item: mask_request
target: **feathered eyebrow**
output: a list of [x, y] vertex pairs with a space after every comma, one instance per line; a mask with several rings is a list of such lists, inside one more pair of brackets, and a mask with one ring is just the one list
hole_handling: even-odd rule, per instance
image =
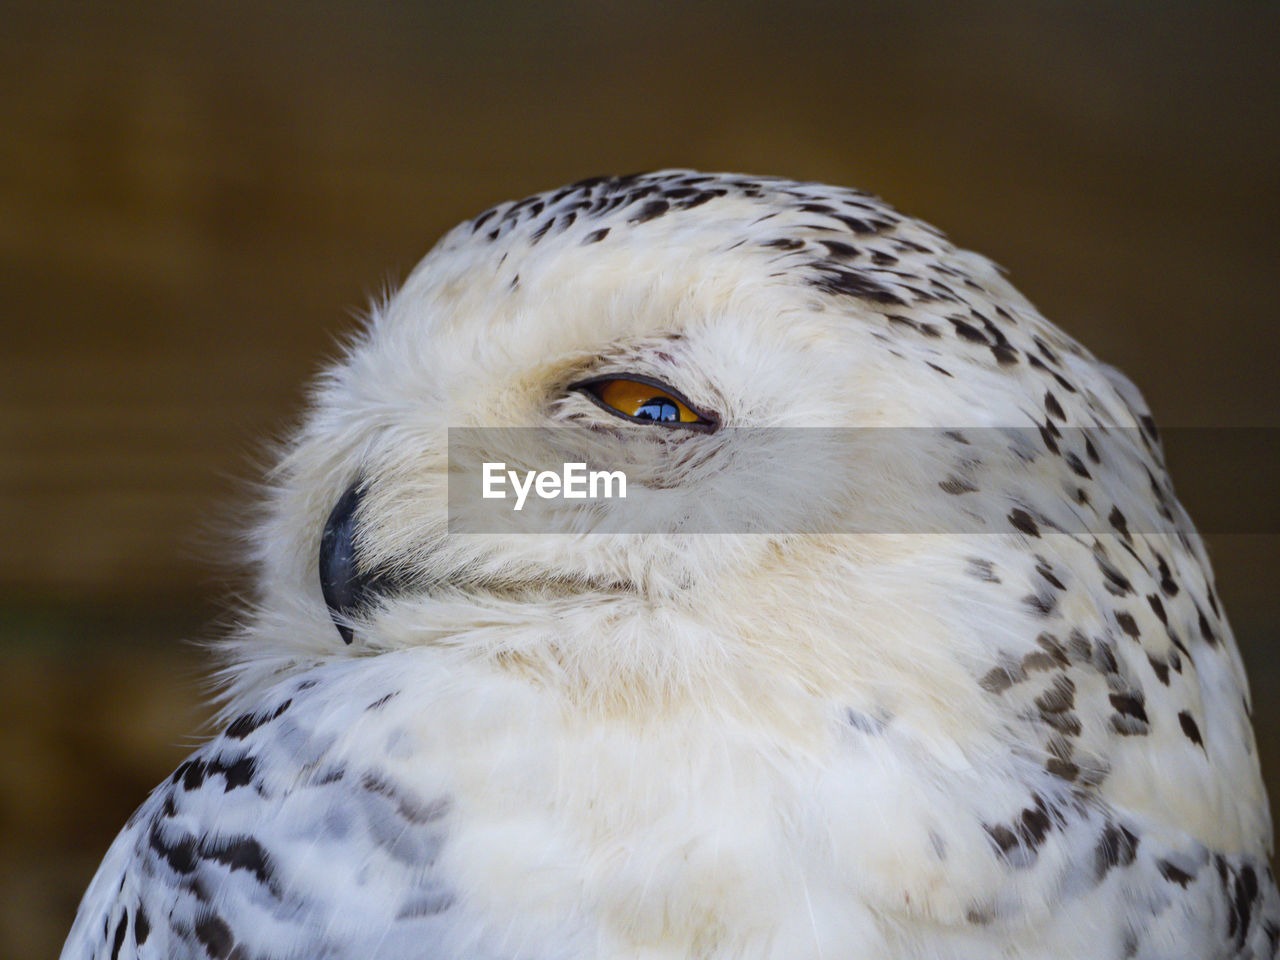
[[[608, 376], [620, 377], [625, 375], [643, 382], [651, 382], [633, 374], [644, 373], [651, 377], [656, 376], [651, 363], [646, 363], [646, 358], [653, 357], [663, 363], [677, 367], [679, 363], [680, 344], [685, 338], [685, 334], [673, 332], [648, 336], [607, 346], [597, 352], [591, 353], [584, 351], [568, 369], [569, 383], [580, 383], [590, 380], [602, 379]], [[666, 387], [660, 381], [652, 385]]]

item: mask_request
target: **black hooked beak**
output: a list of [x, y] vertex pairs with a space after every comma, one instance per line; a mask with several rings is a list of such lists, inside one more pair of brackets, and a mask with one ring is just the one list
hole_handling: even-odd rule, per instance
[[349, 645], [353, 640], [353, 630], [340, 619], [360, 612], [369, 607], [378, 594], [389, 585], [387, 578], [375, 572], [361, 569], [355, 543], [356, 529], [356, 514], [364, 493], [361, 482], [357, 481], [343, 493], [328, 516], [320, 543], [318, 567], [322, 594], [337, 628], [345, 643]]

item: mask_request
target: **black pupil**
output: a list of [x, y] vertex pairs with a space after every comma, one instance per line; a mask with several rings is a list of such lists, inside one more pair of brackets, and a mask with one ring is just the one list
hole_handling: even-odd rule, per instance
[[672, 400], [662, 397], [654, 397], [641, 404], [634, 414], [635, 418], [665, 422], [678, 422], [680, 418], [679, 409]]

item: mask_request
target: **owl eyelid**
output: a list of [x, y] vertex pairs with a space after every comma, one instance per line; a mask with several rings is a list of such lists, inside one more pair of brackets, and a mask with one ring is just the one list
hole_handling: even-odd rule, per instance
[[[662, 381], [647, 375], [627, 372], [600, 375], [572, 383], [565, 389], [579, 392], [601, 409], [621, 419], [650, 426], [659, 426], [671, 429], [684, 429], [708, 433], [714, 432], [721, 425], [718, 414], [703, 409], [691, 402], [681, 393]], [[605, 403], [593, 388], [606, 383], [619, 380], [641, 383], [653, 387], [682, 404], [701, 419], [696, 422], [662, 421], [632, 416]]]

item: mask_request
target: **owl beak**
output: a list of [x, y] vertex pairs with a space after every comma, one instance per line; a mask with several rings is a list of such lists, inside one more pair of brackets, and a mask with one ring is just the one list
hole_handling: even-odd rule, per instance
[[357, 516], [367, 484], [358, 480], [343, 493], [329, 514], [321, 538], [318, 561], [318, 571], [322, 594], [339, 633], [345, 643], [351, 645], [355, 636], [349, 620], [370, 609], [379, 595], [385, 595], [395, 584], [393, 579], [382, 572], [363, 568], [357, 545]]

